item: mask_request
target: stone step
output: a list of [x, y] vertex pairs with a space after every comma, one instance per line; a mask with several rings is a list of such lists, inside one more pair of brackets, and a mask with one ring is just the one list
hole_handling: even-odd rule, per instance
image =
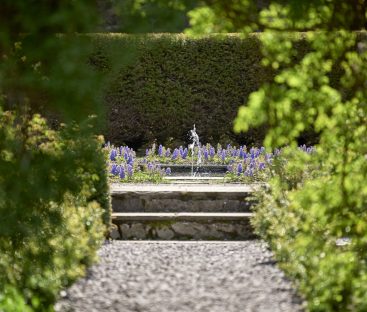
[[[190, 164], [166, 164], [162, 163], [158, 165], [164, 169], [168, 167], [171, 169], [172, 173], [184, 173], [191, 174], [191, 170], [193, 170], [193, 172], [202, 173], [209, 173], [213, 174], [218, 173], [225, 174], [228, 170], [228, 165], [218, 164], [203, 164], [199, 165], [195, 164], [193, 166]], [[142, 163], [141, 166], [143, 165]]]
[[194, 213], [190, 212], [170, 213], [120, 213], [114, 212], [112, 215], [113, 222], [116, 226], [111, 236], [116, 239], [139, 239], [144, 240], [148, 239], [169, 240], [238, 240], [251, 239], [255, 236], [253, 233], [250, 222], [250, 218], [252, 214], [247, 212], [243, 213]]
[[249, 212], [251, 207], [255, 201], [252, 195], [262, 186], [256, 185], [232, 184], [219, 184], [178, 183], [174, 184], [111, 184], [112, 207], [114, 212]]
[[224, 183], [226, 179], [222, 176], [199, 176], [195, 177], [189, 176], [180, 176], [176, 175], [178, 176], [168, 176], [164, 178], [164, 181], [168, 181], [168, 182], [177, 184], [178, 183], [196, 183], [203, 184], [201, 183], [210, 184], [217, 184]]

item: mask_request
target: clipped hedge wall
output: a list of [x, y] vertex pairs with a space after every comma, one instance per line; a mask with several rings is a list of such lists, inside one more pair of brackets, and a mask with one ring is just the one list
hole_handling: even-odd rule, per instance
[[[106, 139], [116, 144], [128, 144], [137, 149], [152, 143], [155, 139], [159, 142], [168, 145], [188, 143], [188, 132], [195, 123], [202, 142], [241, 143], [261, 143], [265, 129], [254, 129], [245, 135], [236, 135], [233, 131], [233, 122], [239, 106], [245, 103], [250, 93], [258, 89], [260, 85], [272, 78], [274, 74], [261, 66], [260, 42], [257, 34], [242, 40], [239, 35], [214, 36], [198, 39], [189, 38], [183, 35], [159, 35], [137, 36], [117, 34], [94, 34], [92, 38], [95, 48], [91, 61], [99, 70], [109, 75], [111, 83], [107, 86], [105, 99], [108, 106], [108, 117], [109, 125], [105, 135]], [[115, 66], [117, 59], [130, 57], [129, 66]]]

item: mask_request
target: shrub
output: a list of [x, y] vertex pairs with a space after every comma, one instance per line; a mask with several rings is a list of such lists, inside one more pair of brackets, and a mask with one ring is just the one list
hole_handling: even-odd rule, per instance
[[306, 153], [301, 154], [288, 151], [283, 153], [287, 160], [282, 156], [275, 161], [274, 176], [270, 182], [270, 188], [259, 195], [259, 201], [253, 222], [256, 232], [270, 244], [281, 267], [298, 285], [301, 293], [306, 297], [309, 311], [365, 311], [367, 307], [365, 298], [367, 269], [365, 261], [365, 244], [367, 237], [365, 230], [367, 226], [365, 215], [366, 198], [363, 194], [353, 199], [353, 210], [343, 207], [340, 189], [340, 179], [333, 174], [333, 166], [320, 162], [318, 157], [309, 157]]
[[[84, 269], [95, 259], [95, 252], [103, 239], [106, 228], [102, 221], [103, 213], [107, 224], [109, 204], [105, 200], [106, 192], [97, 185], [105, 185], [106, 174], [99, 171], [99, 162], [104, 156], [95, 151], [99, 148], [98, 141], [81, 135], [84, 130], [80, 127], [65, 127], [57, 132], [49, 129], [44, 119], [36, 115], [28, 122], [9, 112], [3, 112], [0, 117], [0, 252], [0, 307], [13, 304], [21, 306], [25, 304], [38, 311], [51, 309], [60, 289], [84, 273]], [[79, 131], [79, 136], [74, 135]]]

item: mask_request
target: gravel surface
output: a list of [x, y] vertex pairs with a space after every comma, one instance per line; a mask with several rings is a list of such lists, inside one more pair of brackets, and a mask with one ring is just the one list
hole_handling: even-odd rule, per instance
[[89, 270], [87, 276], [62, 293], [63, 297], [56, 306], [56, 311], [78, 311], [161, 312], [242, 312], [251, 311], [260, 312], [267, 311], [272, 312], [285, 311], [294, 312], [303, 310], [301, 300], [296, 296], [289, 282], [284, 278], [284, 274], [276, 267], [265, 244], [257, 240], [237, 242], [212, 242], [196, 241], [182, 242], [164, 241], [160, 242], [150, 241], [113, 241], [104, 245], [100, 251], [100, 262]]

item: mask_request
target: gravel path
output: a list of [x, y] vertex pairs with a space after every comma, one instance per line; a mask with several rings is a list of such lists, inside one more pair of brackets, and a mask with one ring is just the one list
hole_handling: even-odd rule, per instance
[[260, 240], [236, 242], [178, 242], [166, 241], [158, 242], [136, 241], [113, 241], [104, 245], [100, 251], [100, 263], [92, 267], [85, 278], [80, 280], [63, 294], [64, 298], [56, 305], [56, 311], [83, 311], [156, 312], [244, 312], [249, 311], [260, 312], [267, 311], [271, 312], [286, 311], [292, 312], [301, 311], [301, 302], [294, 293], [289, 282], [285, 279], [283, 273], [275, 266], [270, 253]]

